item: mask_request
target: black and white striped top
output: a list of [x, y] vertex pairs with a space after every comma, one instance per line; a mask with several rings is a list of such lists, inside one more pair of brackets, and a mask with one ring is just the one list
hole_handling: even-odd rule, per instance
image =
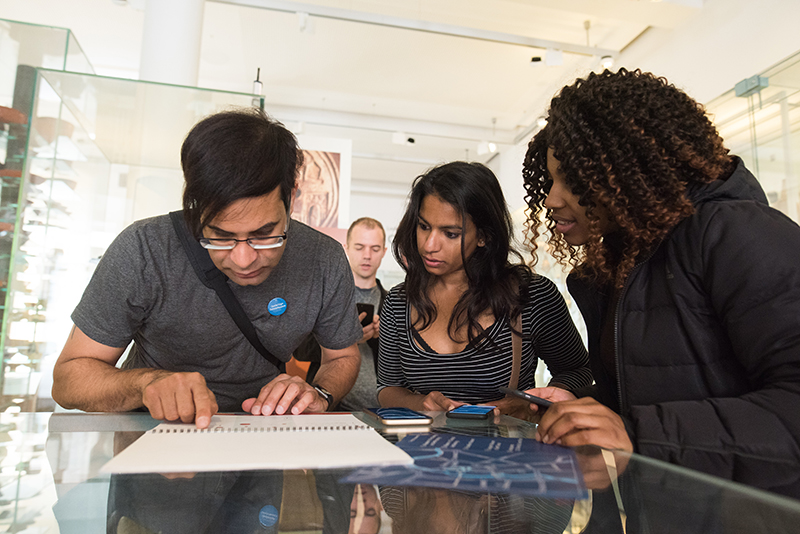
[[[391, 290], [384, 303], [380, 316], [380, 327], [378, 373], [378, 390], [391, 386], [402, 387], [416, 393], [427, 394], [436, 390], [449, 398], [460, 402], [477, 403], [491, 402], [504, 397], [497, 388], [508, 385], [513, 362], [511, 329], [507, 318], [501, 318], [487, 329], [483, 340], [456, 354], [440, 354], [420, 348], [413, 339], [410, 316], [403, 283]], [[539, 357], [544, 360], [555, 382], [568, 386], [572, 390], [592, 384], [592, 379], [587, 352], [570, 316], [563, 298], [551, 280], [534, 274], [527, 287], [528, 301], [522, 312], [523, 338], [519, 388], [523, 390], [535, 387], [535, 372]]]

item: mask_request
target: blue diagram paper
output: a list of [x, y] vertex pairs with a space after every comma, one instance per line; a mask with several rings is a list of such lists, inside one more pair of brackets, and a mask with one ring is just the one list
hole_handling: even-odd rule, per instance
[[567, 448], [543, 444], [531, 439], [424, 433], [406, 436], [397, 445], [414, 459], [414, 465], [360, 467], [341, 481], [349, 483], [368, 483], [392, 486], [419, 486], [491, 493], [510, 493], [541, 497], [582, 499], [588, 497], [575, 453]]

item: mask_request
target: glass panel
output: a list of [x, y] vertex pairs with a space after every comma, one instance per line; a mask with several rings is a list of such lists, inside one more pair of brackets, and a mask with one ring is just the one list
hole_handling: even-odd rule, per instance
[[[10, 532], [106, 532], [106, 525], [122, 525], [108, 532], [269, 532], [258, 521], [268, 496], [277, 505], [280, 532], [346, 532], [360, 522], [359, 532], [420, 532], [577, 534], [581, 532], [624, 533], [675, 533], [688, 534], [731, 533], [764, 534], [796, 532], [800, 514], [800, 502], [639, 456], [590, 449], [577, 451], [580, 469], [592, 496], [582, 500], [536, 498], [523, 495], [423, 488], [361, 485], [361, 489], [337, 482], [350, 471], [260, 471], [193, 474], [189, 477], [155, 474], [115, 476], [99, 473], [101, 466], [157, 423], [146, 414], [30, 414], [0, 413], [1, 450], [0, 480], [3, 484], [6, 513], [0, 516], [0, 525]], [[515, 433], [508, 417], [499, 423], [475, 428], [511, 435]], [[383, 523], [380, 529], [368, 519], [370, 506]], [[248, 521], [254, 528], [243, 527]]]
[[771, 205], [797, 222], [800, 199], [800, 182], [797, 175], [800, 170], [800, 52], [757, 75], [768, 81], [768, 86], [750, 95], [737, 97], [734, 89], [709, 102], [707, 107], [731, 152], [742, 157], [764, 187]]
[[253, 95], [222, 92], [45, 69], [21, 69], [33, 98], [28, 141], [13, 150], [20, 156], [15, 176], [8, 177], [5, 210], [0, 209], [0, 269], [10, 270], [2, 344], [4, 363], [2, 397], [5, 403], [21, 403], [25, 409], [33, 409], [37, 391], [41, 397], [38, 410], [55, 407], [49, 397], [52, 366], [72, 326], [70, 316], [99, 259], [115, 236], [134, 220], [179, 209], [183, 183], [179, 159], [180, 146], [188, 130], [204, 116], [234, 106], [251, 106]]
[[84, 72], [93, 72], [91, 65], [69, 30], [0, 19], [0, 316], [2, 320], [0, 351], [2, 358], [2, 390], [0, 409], [32, 399], [39, 383], [42, 348], [39, 340], [48, 337], [44, 320], [52, 267], [57, 258], [45, 252], [58, 234], [68, 201], [64, 199], [65, 183], [70, 183], [70, 167], [61, 162], [84, 158], [89, 163], [94, 156], [85, 156], [74, 146], [73, 131], [68, 129], [70, 117], [61, 123], [61, 103], [51, 88], [43, 87], [41, 113], [35, 113], [36, 67], [46, 67], [56, 69], [72, 68]]
[[72, 31], [68, 31], [68, 40], [66, 52], [65, 66], [63, 70], [74, 72], [89, 74], [94, 74], [94, 70], [83, 50]]
[[94, 72], [88, 59], [70, 31], [63, 28], [44, 26], [0, 19], [0, 106], [12, 107], [16, 75], [18, 65], [27, 65], [33, 67], [74, 70], [78, 72]]

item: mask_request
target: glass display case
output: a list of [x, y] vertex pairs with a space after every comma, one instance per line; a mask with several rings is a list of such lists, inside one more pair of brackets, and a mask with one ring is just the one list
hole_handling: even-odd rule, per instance
[[734, 88], [708, 103], [706, 107], [731, 153], [741, 156], [748, 167], [759, 180], [768, 196], [771, 206], [783, 212], [795, 221], [800, 222], [798, 211], [800, 207], [800, 133], [800, 51], [776, 65], [741, 82]]
[[[69, 54], [69, 45], [78, 46], [67, 30], [64, 37], [64, 60], [57, 65], [47, 53], [37, 65], [17, 64], [11, 98], [4, 100], [1, 150], [3, 183], [0, 198], [0, 285], [4, 302], [0, 351], [2, 355], [2, 389], [0, 411], [17, 404], [24, 410], [52, 410], [50, 395], [52, 367], [71, 328], [70, 315], [102, 254], [115, 236], [132, 221], [179, 208], [183, 182], [179, 158], [180, 145], [191, 126], [206, 115], [231, 107], [252, 106], [254, 95], [97, 76], [92, 73], [88, 60], [80, 61]], [[35, 38], [19, 40], [17, 59], [22, 62], [26, 46], [45, 46]], [[74, 65], [78, 71], [63, 70]]]
[[[23, 316], [33, 327], [41, 318], [36, 304], [21, 310], [17, 307], [13, 312], [14, 298], [9, 290], [11, 276], [17, 262], [21, 261], [20, 255], [14, 253], [27, 239], [25, 232], [20, 232], [20, 221], [28, 200], [24, 197], [25, 187], [23, 187], [31, 120], [32, 98], [37, 68], [42, 67], [91, 74], [94, 70], [71, 31], [67, 29], [18, 22], [0, 19], [0, 326], [0, 345], [2, 396], [3, 409], [10, 402], [24, 403], [29, 391], [35, 391], [34, 375], [29, 372], [30, 362], [37, 359], [31, 347], [19, 346], [7, 340], [10, 321]], [[31, 352], [32, 358], [20, 354]]]

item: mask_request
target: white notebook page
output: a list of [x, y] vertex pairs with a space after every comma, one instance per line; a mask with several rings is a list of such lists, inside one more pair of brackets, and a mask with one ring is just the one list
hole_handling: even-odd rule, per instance
[[393, 465], [412, 464], [413, 460], [409, 455], [383, 438], [372, 428], [350, 414], [310, 414], [293, 416], [214, 415], [208, 429], [198, 431], [193, 424], [175, 423], [163, 423], [149, 431], [103, 466], [101, 473], [162, 473], [286, 469], [309, 469], [342, 468], [373, 465]]

